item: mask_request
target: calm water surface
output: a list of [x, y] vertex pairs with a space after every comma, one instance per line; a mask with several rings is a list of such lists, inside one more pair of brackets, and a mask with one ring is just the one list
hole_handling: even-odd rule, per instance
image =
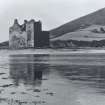
[[0, 56], [0, 105], [105, 105], [105, 54], [87, 54], [77, 53], [75, 54], [44, 54], [26, 54], [24, 55], [20, 54], [18, 55]]

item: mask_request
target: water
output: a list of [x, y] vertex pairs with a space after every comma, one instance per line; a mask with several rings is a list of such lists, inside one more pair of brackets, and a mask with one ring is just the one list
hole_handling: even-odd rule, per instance
[[11, 54], [5, 54], [5, 56], [0, 55], [0, 105], [105, 105], [105, 54], [95, 53], [68, 53], [64, 54], [60, 53], [60, 54], [53, 53], [51, 54], [15, 54], [17, 55]]

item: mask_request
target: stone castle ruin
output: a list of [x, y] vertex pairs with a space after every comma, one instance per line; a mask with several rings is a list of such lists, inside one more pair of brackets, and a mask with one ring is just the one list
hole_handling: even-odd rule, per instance
[[29, 21], [25, 20], [24, 19], [24, 24], [20, 25], [19, 24], [17, 19], [15, 19], [14, 22], [13, 26], [9, 28], [9, 48], [13, 49], [28, 48], [44, 48], [49, 47], [49, 32], [47, 31], [42, 31], [42, 26], [41, 21], [37, 21], [37, 22], [34, 20], [33, 19]]

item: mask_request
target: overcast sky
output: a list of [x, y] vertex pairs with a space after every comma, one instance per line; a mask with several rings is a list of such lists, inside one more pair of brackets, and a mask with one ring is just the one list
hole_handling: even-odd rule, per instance
[[97, 10], [105, 7], [105, 1], [103, 0], [0, 0], [0, 42], [7, 40], [8, 40], [9, 36], [9, 27], [13, 24], [13, 20], [16, 18], [18, 19], [20, 24], [22, 24], [24, 19], [26, 19], [28, 20], [32, 18], [38, 20], [40, 19], [42, 21], [43, 25], [43, 29], [45, 30], [49, 30], [57, 27], [72, 20], [85, 15], [89, 13], [93, 12]]

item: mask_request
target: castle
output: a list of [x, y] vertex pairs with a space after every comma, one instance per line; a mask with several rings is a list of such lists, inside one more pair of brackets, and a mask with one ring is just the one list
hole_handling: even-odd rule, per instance
[[17, 19], [15, 19], [14, 22], [13, 26], [9, 28], [9, 48], [12, 49], [28, 48], [44, 48], [49, 47], [49, 32], [47, 31], [42, 31], [42, 26], [41, 21], [37, 21], [37, 22], [34, 20], [33, 19], [29, 21], [25, 20], [24, 19], [24, 23], [21, 25], [19, 24]]

